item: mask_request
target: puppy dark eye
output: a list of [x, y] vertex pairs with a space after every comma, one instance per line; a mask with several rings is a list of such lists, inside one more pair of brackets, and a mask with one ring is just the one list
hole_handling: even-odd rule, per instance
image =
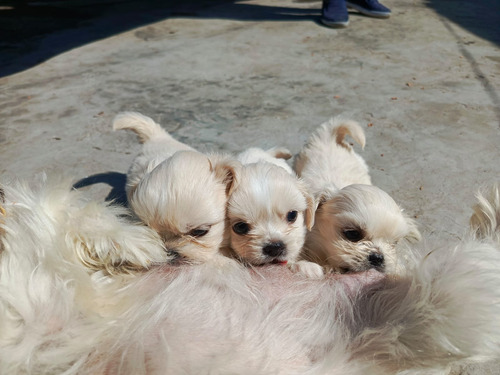
[[248, 233], [250, 230], [250, 228], [248, 224], [244, 222], [238, 222], [234, 224], [232, 228], [234, 232], [240, 235], [244, 235]]
[[290, 223], [294, 223], [296, 221], [298, 214], [298, 212], [296, 211], [289, 211], [287, 214], [287, 221]]
[[202, 237], [206, 235], [209, 231], [208, 229], [203, 229], [197, 228], [192, 230], [188, 233], [188, 234], [193, 237]]
[[352, 229], [348, 229], [343, 231], [343, 236], [348, 240], [352, 242], [356, 242], [360, 241], [363, 237], [363, 234], [361, 230]]

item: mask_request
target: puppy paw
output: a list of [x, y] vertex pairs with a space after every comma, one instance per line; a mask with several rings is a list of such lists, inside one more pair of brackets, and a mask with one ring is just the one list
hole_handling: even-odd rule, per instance
[[320, 279], [324, 277], [324, 272], [323, 267], [315, 263], [303, 260], [292, 263], [289, 263], [289, 267], [291, 271], [295, 273], [299, 273], [309, 278], [316, 279]]

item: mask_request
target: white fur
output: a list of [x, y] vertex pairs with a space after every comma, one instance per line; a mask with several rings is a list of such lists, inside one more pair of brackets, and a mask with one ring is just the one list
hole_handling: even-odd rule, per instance
[[294, 161], [294, 169], [308, 184], [315, 197], [321, 195], [327, 187], [333, 186], [334, 189], [339, 189], [352, 184], [364, 184], [371, 185], [368, 167], [363, 158], [354, 151], [350, 144], [344, 140], [346, 135], [351, 136], [363, 149], [366, 143], [364, 132], [357, 122], [336, 117], [319, 126], [311, 136]]
[[374, 267], [381, 271], [392, 273], [398, 271], [401, 260], [396, 249], [396, 244], [403, 239], [415, 241], [420, 239], [420, 234], [414, 221], [404, 214], [401, 209], [387, 193], [372, 185], [367, 166], [365, 162], [343, 138], [348, 134], [364, 148], [365, 138], [363, 130], [356, 122], [335, 118], [320, 126], [312, 135], [295, 160], [294, 168], [300, 177], [307, 183], [308, 187], [317, 200], [318, 204], [315, 217], [315, 225], [307, 235], [304, 250], [304, 258], [326, 266], [337, 272], [361, 271]]
[[237, 157], [239, 161], [243, 164], [251, 164], [261, 162], [268, 162], [276, 165], [284, 169], [291, 174], [295, 174], [292, 169], [286, 161], [292, 157], [291, 152], [287, 149], [283, 147], [274, 147], [270, 149], [266, 150], [261, 149], [256, 147], [252, 147], [240, 153]]
[[[303, 183], [286, 163], [283, 157], [287, 158], [291, 156], [287, 149], [274, 148], [267, 151], [257, 148], [251, 148], [238, 155], [237, 159], [242, 162], [243, 166], [239, 185], [230, 196], [227, 214], [228, 219], [229, 247], [225, 252], [250, 265], [260, 265], [272, 262], [287, 263], [290, 268], [295, 271], [311, 277], [323, 277], [323, 271], [320, 265], [303, 260], [297, 261], [305, 239], [306, 230], [312, 227], [314, 216], [314, 201], [312, 197], [307, 191]], [[234, 228], [242, 223], [248, 226], [248, 233], [238, 233]], [[295, 211], [297, 217], [293, 220], [288, 220], [287, 215]], [[270, 247], [275, 250], [269, 252]]]
[[[165, 266], [132, 275], [107, 275], [84, 266], [74, 254], [73, 241], [66, 241], [68, 230], [67, 219], [87, 215], [87, 203], [78, 193], [70, 191], [68, 182], [43, 182], [33, 190], [24, 184], [5, 187], [5, 198], [0, 207], [0, 374], [135, 374], [285, 374], [346, 375], [377, 374], [446, 374], [448, 366], [458, 360], [500, 357], [500, 326], [497, 322], [500, 311], [500, 247], [497, 227], [488, 219], [479, 221], [483, 238], [472, 235], [461, 241], [412, 250], [416, 258], [402, 274], [390, 277], [374, 271], [356, 274], [332, 275], [322, 280], [299, 279], [284, 267], [272, 266], [250, 269], [233, 262], [221, 268], [210, 263], [179, 267]], [[484, 196], [482, 212], [500, 213], [500, 203]], [[125, 221], [121, 231], [118, 226], [114, 236], [127, 236], [131, 225]], [[116, 214], [111, 207], [102, 205], [105, 216]], [[102, 223], [96, 222], [95, 235], [99, 234]], [[496, 227], [494, 234], [486, 229]]]
[[145, 223], [159, 233], [168, 249], [192, 261], [207, 261], [217, 256], [224, 237], [225, 215], [228, 195], [237, 184], [239, 164], [228, 156], [218, 155], [207, 156], [176, 140], [150, 118], [134, 112], [126, 112], [116, 116], [113, 122], [113, 129], [129, 129], [135, 132], [144, 144], [142, 151], [135, 159], [127, 174], [127, 193], [130, 205], [135, 214]]
[[48, 374], [77, 373], [72, 368], [82, 366], [92, 346], [96, 345], [103, 322], [92, 324], [106, 299], [99, 298], [91, 281], [91, 274], [109, 275], [136, 272], [137, 268], [144, 269], [151, 268], [154, 264], [168, 262], [170, 259], [158, 235], [148, 227], [132, 222], [125, 216], [127, 212], [122, 208], [88, 200], [80, 193], [71, 189], [71, 180], [63, 178], [47, 179], [43, 175], [33, 188], [21, 182], [5, 187], [5, 199], [0, 203], [0, 374]]
[[496, 238], [499, 243], [500, 241], [500, 210], [495, 209], [500, 206], [500, 192], [499, 185], [494, 185], [494, 186], [481, 192], [476, 195], [478, 201], [474, 207], [474, 215], [471, 216], [470, 225], [473, 233], [478, 239], [491, 238]]

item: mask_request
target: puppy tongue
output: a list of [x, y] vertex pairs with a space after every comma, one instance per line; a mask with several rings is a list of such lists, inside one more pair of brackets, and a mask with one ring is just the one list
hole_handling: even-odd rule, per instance
[[272, 264], [276, 264], [285, 265], [287, 264], [287, 260], [282, 260], [274, 259], [272, 262]]

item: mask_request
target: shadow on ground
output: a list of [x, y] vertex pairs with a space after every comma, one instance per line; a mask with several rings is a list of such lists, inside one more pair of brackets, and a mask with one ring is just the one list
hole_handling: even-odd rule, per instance
[[435, 10], [438, 14], [481, 38], [500, 45], [500, 1], [496, 0], [427, 0], [426, 5]]
[[[70, 49], [138, 27], [169, 18], [198, 18], [229, 19], [247, 21], [296, 21], [300, 20], [317, 21], [321, 5], [320, 0], [295, 0], [295, 3], [310, 3], [316, 5], [308, 9], [290, 7], [268, 6], [244, 3], [240, 0], [47, 0], [43, 1], [15, 0], [0, 0], [0, 49], [2, 57], [0, 64], [0, 77], [8, 76], [32, 67]], [[428, 0], [427, 5], [436, 10], [439, 14], [484, 39], [500, 45], [500, 0]]]
[[500, 1], [496, 0], [428, 0], [427, 5], [435, 10], [442, 16], [441, 21], [450, 34], [455, 38], [457, 45], [457, 49], [469, 64], [476, 79], [480, 82], [491, 101], [500, 127], [500, 96], [497, 89], [488, 77], [482, 70], [480, 64], [473, 53], [470, 52], [470, 46], [474, 44], [474, 41], [464, 40], [455, 29], [452, 24], [458, 25], [481, 38], [500, 45]]
[[0, 64], [0, 77], [7, 76], [30, 68], [59, 54], [82, 45], [168, 18], [201, 18], [272, 21], [301, 20], [313, 20], [319, 17], [320, 1], [300, 0], [296, 2], [318, 2], [318, 9], [305, 9], [240, 3], [240, 0], [71, 0], [24, 1], [20, 0], [0, 0], [0, 34], [2, 38], [0, 46], [2, 57]]
[[125, 206], [129, 206], [128, 205], [125, 188], [126, 182], [126, 175], [122, 173], [116, 172], [107, 172], [89, 176], [80, 180], [73, 185], [73, 189], [78, 189], [89, 186], [102, 183], [110, 186], [111, 190], [105, 200], [114, 204]]

